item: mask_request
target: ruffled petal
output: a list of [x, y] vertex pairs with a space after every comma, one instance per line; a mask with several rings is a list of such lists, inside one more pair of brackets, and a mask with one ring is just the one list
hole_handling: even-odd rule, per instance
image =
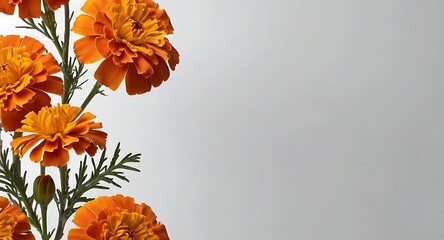
[[125, 78], [126, 91], [129, 95], [142, 94], [147, 92], [151, 90], [151, 85], [150, 80], [146, 78], [142, 75], [138, 73], [134, 65], [130, 65], [132, 66], [129, 66], [128, 71]]
[[60, 8], [60, 7], [68, 2], [68, 0], [46, 0], [46, 2], [47, 2], [50, 9], [54, 11]]
[[139, 204], [135, 203], [133, 197], [126, 197], [119, 194], [111, 197], [102, 196], [86, 203], [76, 211], [73, 221], [79, 228], [75, 230], [68, 236], [68, 240], [75, 240], [79, 237], [86, 235], [94, 239], [118, 239], [120, 234], [118, 233], [122, 226], [128, 231], [132, 231], [134, 239], [148, 239], [169, 240], [165, 226], [157, 221], [155, 216], [150, 207], [143, 203]]
[[68, 239], [73, 240], [95, 240], [95, 238], [92, 238], [87, 235], [85, 230], [81, 229], [70, 229], [68, 235]]
[[0, 12], [4, 12], [2, 13], [9, 15], [13, 15], [15, 10], [15, 6], [14, 4], [10, 4], [8, 0], [0, 0]]
[[74, 43], [74, 51], [79, 61], [86, 64], [93, 63], [103, 58], [99, 53], [95, 47], [95, 37], [85, 37], [78, 40]]
[[40, 57], [39, 60], [43, 63], [44, 67], [46, 70], [47, 74], [52, 74], [57, 73], [61, 71], [60, 67], [58, 63], [54, 57], [51, 53], [49, 53], [45, 55]]
[[61, 78], [56, 76], [48, 76], [46, 80], [42, 82], [34, 84], [33, 87], [44, 91], [50, 93], [51, 93], [62, 96], [61, 95], [63, 94], [63, 82]]
[[[36, 57], [41, 55], [45, 50], [45, 48], [43, 44], [37, 40], [33, 38], [26, 36], [24, 38], [19, 41], [21, 46], [25, 47], [27, 51], [33, 53], [33, 52], [38, 54], [37, 55]], [[18, 37], [20, 38], [19, 35]]]
[[106, 7], [110, 4], [115, 2], [112, 0], [101, 0], [99, 1], [86, 1], [84, 5], [82, 6], [81, 10], [93, 16], [97, 14], [100, 11], [107, 8]]
[[108, 44], [109, 40], [104, 37], [99, 37], [97, 38], [95, 43], [97, 51], [99, 52], [101, 56], [105, 58], [109, 56], [111, 53], [110, 48], [109, 50]]
[[108, 57], [100, 64], [95, 73], [94, 76], [100, 83], [108, 87], [113, 90], [116, 90], [120, 85], [126, 73], [128, 67], [119, 67], [114, 64], [112, 57]]
[[67, 163], [69, 159], [69, 155], [68, 151], [60, 147], [53, 150], [55, 151], [52, 152], [44, 152], [42, 163], [43, 166], [53, 166], [58, 167], [65, 166]]
[[14, 110], [10, 111], [1, 110], [0, 118], [1, 120], [2, 128], [6, 131], [14, 131], [22, 126], [21, 122], [24, 118], [27, 112]]
[[43, 141], [35, 147], [33, 149], [30, 154], [30, 159], [34, 162], [38, 163], [38, 162], [42, 161], [44, 150], [44, 146], [45, 148], [46, 143], [47, 142]]
[[32, 134], [16, 138], [11, 143], [14, 153], [21, 155], [25, 154], [29, 150], [31, 150], [30, 159], [35, 162], [41, 162], [45, 166], [54, 166], [58, 167], [66, 165], [70, 158], [68, 151], [73, 149], [78, 155], [82, 154], [86, 151], [90, 156], [94, 156], [98, 145], [101, 149], [105, 148], [107, 133], [97, 130], [103, 126], [99, 121], [98, 123], [91, 121], [96, 117], [88, 111], [77, 119], [77, 117], [81, 109], [77, 107], [67, 104], [59, 105], [52, 107], [47, 106], [40, 109], [37, 113], [33, 111], [26, 115], [22, 122], [23, 126], [15, 131]]
[[72, 31], [73, 31], [78, 34], [86, 36], [91, 35], [95, 35], [95, 33], [93, 29], [94, 21], [95, 23], [95, 18], [91, 16], [83, 14], [80, 14], [76, 19], [73, 26]]

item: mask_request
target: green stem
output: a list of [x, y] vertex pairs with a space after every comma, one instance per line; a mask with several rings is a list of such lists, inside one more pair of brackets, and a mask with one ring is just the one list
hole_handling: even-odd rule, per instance
[[40, 162], [40, 175], [45, 175], [46, 169], [46, 168], [47, 167], [43, 166], [43, 162]]
[[[49, 240], [48, 234], [47, 221], [47, 205], [45, 205], [39, 204], [41, 209], [42, 230], [41, 234], [42, 238], [42, 240]], [[41, 161], [40, 166], [40, 175], [44, 176], [46, 171], [46, 167], [44, 166], [43, 165]]]
[[[17, 172], [18, 176], [21, 176], [21, 164], [20, 159], [18, 155], [15, 155], [12, 151], [13, 159], [13, 164]], [[15, 132], [13, 136], [13, 139], [15, 139], [22, 136], [24, 134], [21, 132]]]
[[66, 204], [68, 188], [68, 173], [67, 169], [68, 169], [67, 165], [64, 166], [59, 168], [60, 179], [61, 185], [61, 193], [62, 193], [59, 200], [60, 201], [59, 210], [59, 216], [56, 234], [55, 236], [55, 240], [58, 240], [62, 238], [65, 224], [66, 224], [67, 219], [66, 214]]
[[96, 81], [95, 85], [93, 87], [88, 95], [85, 99], [81, 106], [81, 112], [79, 112], [79, 116], [82, 113], [84, 109], [88, 106], [91, 101], [100, 91], [100, 89], [102, 85], [100, 82]]
[[41, 209], [42, 225], [42, 230], [41, 237], [42, 235], [42, 240], [49, 240], [47, 226], [47, 206], [45, 206], [41, 205]]
[[64, 62], [68, 62], [69, 56], [70, 35], [70, 10], [69, 3], [68, 3], [64, 5], [64, 9], [65, 27], [64, 37], [63, 48], [63, 58]]
[[64, 4], [64, 14], [65, 26], [63, 48], [61, 56], [62, 58], [63, 64], [63, 68], [65, 69], [62, 69], [65, 76], [64, 79], [64, 90], [62, 100], [62, 104], [70, 103], [69, 102], [69, 97], [72, 86], [72, 77], [68, 72], [69, 69], [66, 69], [68, 65], [69, 57], [69, 53], [70, 31], [70, 12], [69, 3]]
[[56, 48], [60, 56], [63, 58], [63, 48], [60, 42], [59, 43], [58, 35], [56, 30], [55, 23], [54, 12], [50, 9], [49, 8], [46, 2], [47, 1], [43, 1], [44, 10], [45, 10], [44, 16], [42, 16], [45, 27], [49, 28], [49, 33], [50, 37]]
[[40, 224], [37, 215], [34, 211], [32, 206], [26, 193], [25, 189], [24, 189], [19, 186], [15, 184], [14, 184], [20, 195], [21, 199], [23, 202], [25, 206], [27, 213], [28, 217], [33, 220], [29, 222], [36, 228], [38, 232], [42, 233], [41, 225]]

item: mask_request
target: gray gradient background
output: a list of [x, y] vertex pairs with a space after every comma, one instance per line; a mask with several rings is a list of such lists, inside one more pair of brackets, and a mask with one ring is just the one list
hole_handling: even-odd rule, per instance
[[[99, 97], [88, 109], [96, 114], [109, 133], [109, 143], [112, 147], [121, 140], [124, 152], [141, 152], [143, 156], [141, 167], [143, 174], [130, 174], [131, 183], [108, 194], [123, 192], [151, 205], [161, 221], [167, 225], [171, 239], [178, 240], [272, 239], [335, 240], [436, 240], [444, 238], [444, 126], [443, 92], [444, 38], [444, 1], [418, 0], [363, 0], [257, 1], [211, 0], [163, 1], [159, 4], [168, 11], [176, 30], [171, 40], [181, 54], [181, 62], [168, 81], [148, 95], [126, 97], [123, 88], [116, 92], [107, 91], [108, 97]], [[13, 19], [1, 15], [2, 33], [15, 32]], [[81, 5], [72, 1], [78, 9]]]

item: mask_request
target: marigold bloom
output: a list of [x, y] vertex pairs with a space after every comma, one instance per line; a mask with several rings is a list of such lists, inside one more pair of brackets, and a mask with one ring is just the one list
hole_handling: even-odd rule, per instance
[[[15, 7], [18, 6], [19, 12], [19, 18], [39, 18], [41, 15], [41, 0], [0, 0], [0, 12], [2, 12], [9, 15], [13, 15], [15, 11]], [[52, 10], [56, 10], [69, 1], [70, 0], [46, 0], [48, 7]]]
[[26, 215], [22, 211], [19, 206], [15, 204], [11, 204], [7, 198], [0, 196], [0, 239], [9, 240], [33, 240], [35, 239], [31, 231], [31, 228]]
[[66, 165], [69, 159], [69, 155], [68, 150], [74, 149], [77, 154], [82, 154], [86, 151], [91, 156], [95, 155], [98, 145], [102, 150], [105, 146], [107, 134], [96, 129], [102, 128], [102, 123], [90, 121], [96, 117], [89, 112], [83, 113], [76, 121], [76, 118], [82, 109], [75, 107], [68, 104], [59, 105], [52, 107], [44, 107], [38, 113], [32, 112], [28, 113], [22, 122], [24, 125], [15, 131], [20, 132], [28, 132], [32, 134], [14, 139], [11, 143], [12, 148], [15, 154], [22, 156], [35, 145], [30, 154], [30, 159], [35, 162], [42, 162], [43, 166], [56, 166], [58, 167]]
[[0, 116], [3, 127], [6, 131], [12, 131], [22, 126], [21, 121], [28, 112], [33, 111], [37, 111], [44, 106], [50, 105], [51, 98], [46, 93], [52, 93], [62, 95], [63, 91], [63, 83], [61, 78], [51, 75], [60, 72], [60, 67], [51, 53], [45, 54], [45, 49], [42, 43], [33, 38], [27, 37], [21, 38], [17, 35], [0, 36]]
[[156, 87], [169, 78], [169, 66], [173, 71], [179, 62], [179, 54], [165, 36], [173, 33], [173, 27], [165, 10], [159, 8], [158, 4], [151, 0], [87, 0], [82, 9], [86, 14], [78, 15], [72, 30], [77, 33], [85, 36], [74, 43], [74, 50], [80, 62], [85, 63], [92, 63], [105, 58], [96, 71], [94, 75], [98, 81], [113, 90], [117, 89], [125, 77], [126, 92], [131, 95], [144, 93], [150, 91], [151, 87]]
[[141, 240], [169, 240], [165, 226], [156, 220], [156, 216], [149, 206], [143, 203], [139, 204], [134, 203], [133, 197], [125, 197], [121, 194], [109, 197], [105, 196], [99, 197], [87, 203], [76, 211], [73, 221], [79, 228], [71, 229], [68, 235], [68, 240], [112, 240], [116, 239], [123, 240], [130, 240], [134, 239]]

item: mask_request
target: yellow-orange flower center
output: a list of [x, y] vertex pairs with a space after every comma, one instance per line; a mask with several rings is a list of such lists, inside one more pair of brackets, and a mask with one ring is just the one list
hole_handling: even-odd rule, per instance
[[24, 120], [29, 126], [24, 125], [23, 129], [34, 132], [38, 133], [49, 138], [53, 138], [59, 135], [64, 135], [68, 133], [75, 127], [76, 123], [73, 121], [80, 111], [80, 108], [74, 107], [67, 104], [51, 107], [45, 107], [41, 109], [37, 115], [29, 115], [33, 119], [28, 119], [31, 121]]
[[110, 11], [114, 14], [112, 18], [112, 23], [114, 31], [114, 36], [117, 42], [124, 43], [134, 52], [141, 52], [148, 55], [153, 55], [153, 51], [150, 45], [161, 47], [165, 44], [165, 37], [167, 33], [165, 30], [160, 30], [160, 23], [159, 19], [153, 18], [150, 15], [151, 9], [147, 7], [145, 3], [139, 3], [134, 0], [122, 0], [121, 4], [110, 4]]
[[148, 239], [149, 234], [146, 221], [145, 216], [135, 212], [130, 213], [126, 212], [114, 212], [113, 214], [108, 216], [103, 226], [104, 228], [104, 236], [106, 236], [106, 239], [113, 240], [143, 240]]
[[0, 213], [0, 239], [6, 240], [10, 240], [14, 239], [12, 238], [14, 230], [16, 223], [14, 220], [12, 215], [4, 213]]

